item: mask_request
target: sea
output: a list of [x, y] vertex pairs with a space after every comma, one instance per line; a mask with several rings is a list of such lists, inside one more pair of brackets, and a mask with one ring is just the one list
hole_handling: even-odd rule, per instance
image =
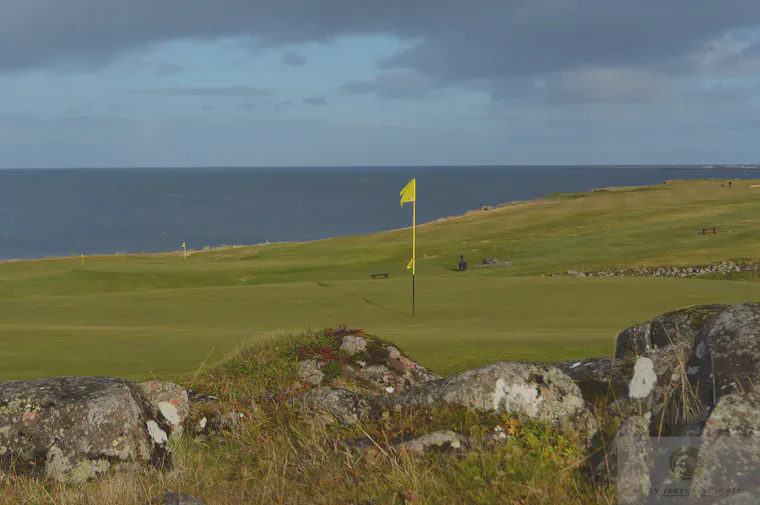
[[411, 226], [411, 205], [399, 206], [399, 191], [413, 178], [417, 178], [417, 217], [419, 224], [461, 214], [482, 206], [531, 199], [558, 192], [575, 192], [610, 186], [651, 185], [668, 180], [711, 178], [726, 180], [760, 177], [760, 172], [738, 168], [528, 166], [448, 167], [242, 168], [32, 169], [0, 169], [0, 260], [79, 255], [179, 251], [184, 241], [190, 250], [229, 245], [247, 245], [288, 241], [306, 241], [338, 236], [365, 234]]

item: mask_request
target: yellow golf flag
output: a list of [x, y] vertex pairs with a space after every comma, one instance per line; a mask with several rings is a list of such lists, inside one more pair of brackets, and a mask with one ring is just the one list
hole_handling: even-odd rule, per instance
[[400, 194], [402, 197], [400, 203], [401, 207], [407, 202], [414, 202], [416, 199], [416, 179], [412, 179], [402, 190]]
[[413, 178], [400, 192], [401, 197], [400, 204], [403, 208], [404, 203], [413, 202], [412, 231], [412, 257], [406, 268], [412, 271], [412, 316], [414, 316], [415, 296], [415, 285], [416, 263], [416, 178]]

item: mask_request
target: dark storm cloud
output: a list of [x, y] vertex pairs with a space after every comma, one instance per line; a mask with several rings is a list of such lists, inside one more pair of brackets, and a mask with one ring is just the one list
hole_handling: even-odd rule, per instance
[[263, 89], [246, 86], [216, 87], [210, 87], [181, 86], [177, 87], [173, 87], [146, 89], [132, 91], [136, 94], [174, 96], [220, 97], [239, 98], [268, 97], [272, 93]]
[[289, 52], [283, 56], [283, 62], [288, 65], [292, 66], [299, 67], [306, 65], [307, 61], [305, 57], [296, 53]]
[[707, 45], [728, 31], [760, 25], [760, 2], [756, 0], [547, 0], [531, 2], [522, 0], [391, 0], [368, 2], [349, 0], [216, 0], [133, 0], [129, 2], [94, 0], [0, 0], [0, 71], [51, 65], [102, 65], [117, 55], [165, 41], [181, 39], [215, 39], [234, 36], [251, 36], [262, 46], [329, 40], [339, 35], [380, 34], [395, 36], [415, 44], [379, 63], [384, 70], [412, 69], [449, 84], [477, 80], [498, 83], [522, 75], [545, 74], [583, 69], [646, 68], [665, 73], [672, 71], [689, 72], [698, 68], [698, 55], [705, 52]]
[[310, 97], [303, 100], [303, 104], [307, 105], [318, 106], [322, 106], [327, 105], [327, 101], [325, 98], [319, 97]]

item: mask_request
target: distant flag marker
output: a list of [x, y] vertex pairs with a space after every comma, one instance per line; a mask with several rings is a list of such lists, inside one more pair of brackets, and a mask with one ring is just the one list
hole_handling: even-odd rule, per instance
[[404, 204], [409, 202], [413, 203], [413, 232], [412, 257], [406, 268], [412, 270], [412, 316], [414, 316], [415, 308], [415, 285], [416, 263], [416, 178], [413, 178], [400, 192], [401, 197], [400, 204], [403, 208]]
[[184, 260], [186, 263], [187, 259], [187, 247], [186, 242], [183, 242], [182, 244], [184, 255]]

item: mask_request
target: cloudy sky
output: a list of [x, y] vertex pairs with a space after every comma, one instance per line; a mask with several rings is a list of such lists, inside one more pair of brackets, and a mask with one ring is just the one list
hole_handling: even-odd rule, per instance
[[241, 0], [0, 0], [0, 168], [24, 167], [538, 164], [739, 164], [760, 163], [760, 0]]

